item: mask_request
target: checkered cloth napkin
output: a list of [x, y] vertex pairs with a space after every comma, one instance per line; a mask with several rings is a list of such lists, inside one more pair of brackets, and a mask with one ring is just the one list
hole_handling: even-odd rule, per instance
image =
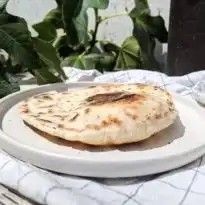
[[[1, 183], [19, 192], [23, 195], [41, 204], [58, 205], [102, 205], [106, 204], [113, 205], [176, 205], [186, 205], [205, 204], [205, 157], [202, 157], [194, 162], [179, 169], [156, 175], [141, 177], [114, 179], [102, 179], [77, 177], [53, 173], [34, 167], [30, 164], [24, 163], [10, 156], [2, 151], [0, 154], [0, 183]], [[69, 77], [69, 81], [83, 81], [106, 82], [138, 82], [149, 83], [160, 86], [183, 95], [191, 95], [193, 86], [199, 81], [205, 81], [205, 71], [193, 73], [180, 77], [169, 77], [161, 73], [142, 70], [133, 70], [102, 74], [94, 70], [88, 71], [83, 71], [69, 67], [64, 70]]]

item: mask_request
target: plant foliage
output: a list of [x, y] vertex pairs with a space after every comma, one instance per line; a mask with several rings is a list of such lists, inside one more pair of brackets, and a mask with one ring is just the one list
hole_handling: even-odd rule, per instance
[[[146, 0], [135, 0], [135, 7], [126, 15], [130, 17], [133, 22], [133, 35], [124, 40], [121, 46], [114, 44], [110, 42], [97, 39], [99, 25], [107, 18], [103, 19], [99, 14], [99, 9], [107, 9], [110, 0], [56, 0], [57, 7], [48, 12], [42, 21], [32, 26], [39, 35], [36, 37], [32, 37], [27, 24], [23, 18], [9, 14], [6, 10], [6, 6], [9, 0], [0, 0], [0, 49], [4, 50], [8, 55], [7, 59], [2, 55], [0, 55], [0, 98], [19, 89], [18, 84], [13, 77], [15, 72], [29, 71], [34, 74], [40, 84], [58, 82], [62, 81], [66, 78], [61, 66], [72, 66], [83, 69], [97, 69], [101, 71], [108, 71], [143, 68], [150, 69], [159, 69], [159, 66], [154, 56], [155, 41], [167, 42], [167, 31], [165, 27], [163, 18], [160, 15], [156, 16], [151, 16], [150, 10]], [[95, 16], [95, 25], [93, 30], [89, 30], [88, 25], [89, 20], [88, 9], [93, 9]]]

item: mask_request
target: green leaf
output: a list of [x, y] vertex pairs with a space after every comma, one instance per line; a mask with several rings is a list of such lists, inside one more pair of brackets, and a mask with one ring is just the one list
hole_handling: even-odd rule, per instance
[[94, 69], [98, 70], [102, 72], [103, 71], [112, 71], [114, 67], [115, 63], [115, 56], [111, 53], [103, 53], [99, 54], [95, 53], [92, 53], [85, 56], [85, 61], [89, 62], [94, 65]]
[[[143, 68], [144, 67], [148, 69], [155, 69], [159, 67], [159, 65], [154, 56], [155, 40], [155, 38], [162, 42], [167, 42], [167, 39], [168, 33], [165, 27], [164, 22], [164, 21], [161, 16], [154, 16], [156, 17], [151, 16], [147, 2], [144, 0], [135, 0], [136, 6], [130, 13], [130, 17], [132, 18], [134, 25], [133, 34], [137, 39], [140, 45], [142, 53], [143, 64]], [[141, 9], [138, 9], [137, 4], [141, 5]]]
[[8, 14], [9, 13], [0, 13], [0, 25], [2, 25], [12, 23], [21, 23], [26, 25], [24, 26], [27, 26], [26, 21], [22, 18]]
[[45, 17], [43, 21], [46, 22], [48, 22], [55, 26], [55, 28], [61, 28], [63, 27], [62, 16], [62, 10], [58, 7], [54, 9], [53, 9], [50, 11], [49, 12]]
[[128, 37], [123, 43], [121, 47], [109, 42], [102, 42], [103, 48], [106, 51], [112, 52], [111, 51], [117, 54], [116, 62], [115, 67], [116, 69], [120, 68], [121, 69], [140, 68], [141, 68], [142, 64], [141, 60], [141, 50], [139, 44], [139, 43], [135, 37]]
[[139, 14], [137, 10], [135, 10], [135, 9], [131, 11], [130, 15], [134, 22], [134, 26], [137, 27], [141, 27], [144, 31], [145, 32], [153, 37], [158, 39], [161, 43], [167, 42], [168, 37], [168, 33], [166, 29], [164, 19], [160, 16], [151, 16], [148, 14]]
[[[12, 73], [14, 68], [14, 72], [20, 68], [27, 69], [37, 77], [39, 83], [52, 83], [62, 81], [61, 78], [64, 74], [60, 67], [60, 62], [57, 57], [55, 49], [52, 45], [45, 41], [36, 38], [32, 39], [31, 35], [28, 29], [27, 24], [24, 19], [11, 15], [7, 13], [0, 13], [0, 48], [5, 50], [9, 55], [9, 59], [8, 64], [5, 64], [0, 71], [2, 72], [1, 76], [5, 75], [5, 70], [5, 66], [8, 66], [12, 67]], [[4, 79], [3, 84], [14, 84], [9, 81]], [[11, 72], [11, 69], [6, 69], [10, 72]]]
[[59, 8], [63, 7], [62, 6], [63, 1], [62, 3], [62, 1], [64, 0], [56, 0], [56, 2]]
[[155, 40], [145, 28], [140, 24], [142, 23], [137, 20], [136, 19], [133, 32], [134, 36], [138, 39], [141, 49], [142, 53], [142, 57], [143, 67], [149, 69], [155, 69], [159, 67], [159, 66], [154, 56]]
[[127, 69], [134, 68], [141, 68], [141, 52], [140, 48], [139, 43], [135, 37], [128, 37], [123, 43], [120, 49], [119, 48], [119, 53], [117, 58], [115, 68]]
[[136, 12], [137, 10], [138, 14], [142, 15], [143, 14], [150, 14], [150, 11], [149, 6], [147, 0], [135, 0], [135, 8], [134, 8]]
[[150, 33], [162, 43], [166, 43], [168, 39], [168, 33], [166, 29], [164, 19], [160, 16], [153, 16], [155, 17], [151, 17], [146, 21], [150, 22], [147, 24], [149, 25], [148, 29]]
[[0, 0], [0, 13], [7, 11], [6, 10], [6, 6], [9, 0]]
[[[33, 40], [34, 46], [40, 58], [43, 63], [45, 65], [48, 67], [47, 72], [49, 72], [51, 73], [58, 78], [65, 78], [65, 75], [63, 71], [60, 66], [60, 61], [57, 55], [55, 48], [51, 44], [47, 42], [37, 38], [33, 38]], [[46, 66], [42, 66], [44, 67]]]
[[81, 69], [85, 70], [86, 69], [93, 69], [94, 65], [92, 63], [88, 62], [87, 63], [82, 55], [77, 56], [79, 55], [73, 55], [71, 56], [70, 56], [64, 59], [61, 64], [62, 67], [71, 66]]
[[30, 69], [35, 68], [39, 66], [39, 60], [38, 56], [33, 47], [33, 46], [30, 33], [24, 20], [20, 18], [11, 16], [8, 14], [0, 14], [0, 48], [5, 50], [9, 55], [12, 61], [12, 64], [15, 65], [19, 64]]
[[115, 61], [115, 57], [114, 55], [109, 53], [105, 53], [101, 54], [91, 53], [91, 54], [75, 56], [71, 56], [66, 58], [62, 63], [62, 66], [71, 66], [82, 69], [86, 70], [87, 69], [96, 69], [100, 71], [109, 70], [109, 71], [113, 70], [114, 65]]
[[33, 27], [38, 33], [39, 34], [38, 37], [49, 42], [53, 42], [57, 36], [57, 32], [56, 29], [61, 28], [63, 27], [62, 16], [61, 10], [58, 6], [57, 8], [51, 10], [46, 16], [43, 20], [42, 22], [38, 23], [33, 25]]
[[52, 83], [62, 82], [62, 80], [51, 72], [48, 71], [48, 68], [45, 64], [45, 67], [41, 67], [38, 69], [36, 69], [32, 70], [32, 72], [35, 76], [37, 80], [37, 83], [41, 85], [41, 84], [45, 84]]
[[115, 44], [112, 43], [108, 41], [102, 41], [101, 40], [100, 45], [105, 52], [115, 52], [117, 55], [119, 53], [120, 47]]
[[4, 64], [5, 68], [6, 66], [6, 70], [8, 73], [15, 74], [20, 73], [28, 71], [28, 69], [27, 68], [23, 68], [22, 65], [16, 64], [18, 65], [12, 65], [11, 61], [9, 58]]
[[63, 19], [65, 30], [67, 34], [68, 38], [68, 44], [75, 49], [83, 45], [86, 47], [89, 41], [88, 30], [88, 21], [87, 10], [88, 8], [103, 9], [107, 8], [109, 1], [110, 0], [63, 0]]
[[3, 78], [3, 76], [0, 76], [0, 98], [4, 97], [5, 96], [14, 92], [20, 91], [18, 90], [20, 89], [18, 83], [14, 81], [9, 82], [9, 81]]
[[55, 37], [56, 39], [57, 33], [55, 27], [48, 22], [40, 22], [40, 23], [33, 25], [33, 27], [38, 34], [38, 38], [39, 38], [46, 41], [50, 42], [54, 41]]
[[54, 43], [54, 46], [57, 51], [59, 55], [59, 56], [64, 58], [74, 53], [75, 51], [67, 45], [67, 37], [68, 36], [65, 35], [61, 36], [57, 37], [57, 38]]

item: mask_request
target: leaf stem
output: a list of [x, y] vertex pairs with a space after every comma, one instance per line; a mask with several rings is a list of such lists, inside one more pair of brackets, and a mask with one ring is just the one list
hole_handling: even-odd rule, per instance
[[98, 14], [98, 9], [95, 8], [94, 10], [95, 18], [95, 26], [92, 36], [92, 41], [91, 39], [89, 47], [86, 49], [85, 53], [89, 53], [95, 45], [97, 41], [97, 39], [96, 41], [98, 29], [100, 22]]
[[123, 16], [128, 16], [128, 13], [126, 12], [122, 13], [109, 16], [102, 18], [101, 17], [100, 23], [102, 23], [104, 21], [109, 20], [109, 19], [118, 17]]
[[95, 28], [93, 34], [93, 38], [91, 42], [91, 47], [92, 45], [93, 47], [96, 42], [97, 33], [100, 21], [99, 22], [98, 9], [94, 9], [95, 17], [96, 24], [95, 22]]

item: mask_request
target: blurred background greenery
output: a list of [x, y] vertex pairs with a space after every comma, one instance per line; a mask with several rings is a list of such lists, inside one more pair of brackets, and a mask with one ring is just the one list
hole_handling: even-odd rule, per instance
[[[38, 35], [32, 36], [29, 27], [24, 18], [12, 14], [7, 11], [7, 5], [10, 0], [1, 0], [0, 5], [0, 98], [19, 89], [18, 80], [14, 77], [16, 73], [21, 73], [27, 71], [33, 74], [39, 84], [53, 83], [64, 81], [66, 77], [63, 71], [62, 67], [67, 66], [71, 66], [82, 69], [96, 69], [100, 71], [111, 71], [131, 69], [147, 69], [160, 71], [160, 67], [155, 57], [154, 52], [156, 41], [167, 42], [168, 34], [163, 19], [160, 15], [152, 16], [150, 10], [147, 0], [135, 0], [134, 8], [119, 15], [101, 16], [99, 11], [107, 8], [110, 0], [56, 0], [56, 8], [50, 10], [41, 22], [33, 24], [32, 27]], [[113, 42], [97, 38], [99, 30], [99, 26], [110, 18], [117, 18], [121, 15], [126, 15], [132, 22], [133, 26], [132, 35], [127, 37], [120, 46]], [[88, 10], [92, 10], [93, 16], [88, 15]], [[93, 23], [92, 28], [88, 25], [91, 19]]]

